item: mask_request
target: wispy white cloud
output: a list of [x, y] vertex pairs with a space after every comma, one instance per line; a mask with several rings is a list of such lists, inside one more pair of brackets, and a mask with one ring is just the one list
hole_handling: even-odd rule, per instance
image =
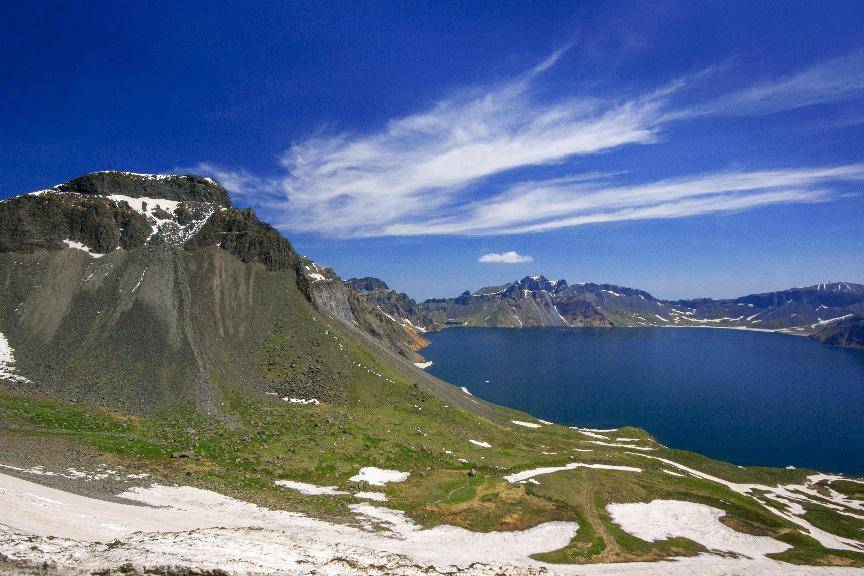
[[[819, 104], [839, 101], [860, 96], [864, 91], [864, 50], [859, 50], [812, 66], [802, 71], [778, 78], [760, 82], [740, 90], [711, 99], [699, 105], [681, 111], [677, 116], [684, 117], [702, 115], [761, 115], [802, 108]], [[674, 113], [669, 118], [676, 117]]]
[[[190, 170], [209, 175], [218, 181], [235, 195], [258, 199], [270, 194], [275, 194], [280, 188], [277, 180], [270, 180], [253, 175], [244, 170], [226, 169], [209, 162], [201, 162]], [[181, 168], [177, 171], [189, 171]]]
[[533, 262], [533, 257], [529, 255], [521, 255], [514, 251], [509, 251], [501, 253], [490, 253], [480, 256], [477, 262], [481, 263], [510, 264], [515, 264]]
[[864, 94], [864, 52], [847, 55], [779, 79], [764, 82], [696, 104], [678, 105], [675, 101], [693, 85], [707, 81], [717, 70], [700, 72], [643, 95], [619, 99], [574, 98], [550, 99], [543, 97], [536, 84], [570, 49], [565, 47], [512, 81], [466, 91], [441, 101], [425, 111], [391, 120], [381, 130], [368, 134], [321, 134], [293, 144], [279, 161], [286, 174], [278, 178], [261, 178], [243, 171], [201, 163], [197, 170], [215, 177], [256, 206], [264, 207], [280, 229], [337, 236], [418, 235], [430, 234], [506, 234], [542, 231], [591, 223], [652, 218], [676, 218], [712, 212], [743, 210], [771, 204], [827, 201], [836, 196], [835, 183], [862, 179], [862, 165], [765, 171], [727, 171], [624, 186], [615, 175], [585, 174], [561, 178], [524, 179], [515, 185], [490, 183], [490, 178], [506, 174], [511, 180], [527, 168], [562, 164], [629, 145], [648, 145], [656, 142], [667, 125], [700, 116], [765, 114]]
[[421, 222], [394, 224], [382, 231], [388, 235], [457, 234], [468, 235], [487, 235], [538, 232], [587, 224], [642, 219], [677, 218], [717, 212], [741, 210], [779, 203], [810, 203], [827, 201], [837, 195], [829, 190], [832, 183], [864, 180], [864, 163], [838, 167], [764, 171], [731, 171], [693, 176], [631, 186], [616, 186], [604, 181], [586, 181], [580, 178], [563, 178], [538, 182], [526, 182], [510, 186], [494, 198], [474, 203], [462, 211], [435, 219], [427, 219]]

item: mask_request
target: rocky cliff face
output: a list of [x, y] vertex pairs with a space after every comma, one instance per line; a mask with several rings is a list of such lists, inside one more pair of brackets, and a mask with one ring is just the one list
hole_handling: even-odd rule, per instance
[[425, 319], [419, 318], [418, 305], [406, 295], [390, 290], [384, 282], [376, 278], [351, 279], [343, 282], [333, 270], [323, 267], [308, 259], [304, 259], [302, 268], [309, 281], [313, 300], [317, 306], [331, 315], [370, 334], [404, 357], [416, 362], [424, 359], [416, 352], [428, 344], [422, 334], [426, 332], [424, 325]]

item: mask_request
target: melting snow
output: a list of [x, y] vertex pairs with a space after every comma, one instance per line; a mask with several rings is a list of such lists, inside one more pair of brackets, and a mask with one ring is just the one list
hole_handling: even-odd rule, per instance
[[[812, 537], [827, 548], [856, 551], [864, 551], [864, 543], [830, 533], [814, 526], [791, 511], [787, 513], [770, 506], [766, 506], [758, 496], [760, 492], [767, 498], [787, 505], [789, 500], [813, 503], [826, 506], [826, 498], [812, 487], [815, 483], [825, 480], [849, 480], [841, 476], [815, 475], [809, 476], [807, 484], [801, 485], [770, 486], [755, 484], [736, 483], [719, 478], [664, 458], [644, 454], [628, 453], [659, 461], [702, 479], [724, 485], [734, 492], [750, 497], [764, 505], [766, 510], [801, 527]], [[859, 510], [864, 509], [864, 502], [851, 500], [831, 489], [831, 498], [827, 498], [837, 506]]]
[[587, 442], [598, 445], [613, 447], [626, 448], [647, 451], [651, 451], [655, 448], [635, 445], [630, 444], [612, 443], [595, 440], [587, 441]]
[[756, 557], [771, 553], [779, 553], [792, 546], [768, 537], [751, 535], [736, 531], [719, 521], [726, 512], [703, 504], [672, 500], [655, 500], [647, 503], [613, 504], [606, 506], [613, 520], [627, 532], [645, 541], [665, 540], [671, 537], [683, 537], [696, 541], [709, 549], [740, 554], [750, 557]]
[[338, 490], [336, 486], [319, 486], [312, 484], [287, 480], [276, 480], [274, 484], [281, 487], [284, 487], [295, 490], [306, 495], [341, 495], [348, 494], [348, 492]]
[[130, 294], [135, 292], [136, 290], [141, 284], [143, 280], [144, 276], [146, 272], [146, 267], [144, 271], [143, 270], [140, 277], [136, 284], [132, 289], [130, 292]]
[[510, 483], [514, 483], [527, 480], [536, 476], [562, 471], [571, 470], [579, 468], [587, 468], [607, 470], [615, 470], [633, 472], [642, 472], [641, 468], [627, 466], [623, 466], [602, 464], [591, 464], [574, 462], [563, 466], [553, 467], [542, 467], [524, 471], [506, 476], [503, 479]]
[[[179, 205], [184, 202], [172, 200], [144, 197], [131, 197], [123, 195], [108, 195], [107, 198], [117, 203], [125, 202], [135, 211], [145, 217], [152, 227], [148, 240], [156, 234], [164, 224], [176, 229], [175, 238], [182, 242], [191, 237], [199, 231], [215, 211], [215, 207], [211, 207], [203, 218], [197, 219], [184, 226], [179, 225], [173, 218]], [[161, 218], [155, 214], [157, 209], [167, 212], [172, 217], [166, 218]]]
[[74, 249], [86, 252], [89, 255], [94, 258], [100, 258], [106, 254], [102, 253], [95, 253], [90, 250], [87, 246], [82, 243], [67, 239], [62, 240], [70, 249]]
[[304, 399], [284, 397], [283, 396], [282, 400], [293, 404], [310, 405], [318, 405], [320, 404], [319, 400], [315, 399]]
[[540, 424], [532, 423], [521, 421], [515, 420], [511, 420], [512, 423], [517, 425], [520, 426], [530, 428], [539, 428], [543, 426]]
[[472, 444], [473, 444], [480, 447], [487, 448], [491, 448], [491, 444], [488, 443], [484, 441], [479, 441], [472, 439], [467, 440]]
[[375, 467], [365, 467], [360, 469], [359, 473], [348, 479], [353, 482], [365, 482], [371, 485], [382, 486], [391, 482], [403, 482], [410, 476], [410, 472], [402, 472], [395, 470], [388, 470]]
[[815, 323], [810, 326], [814, 327], [831, 323], [848, 318], [854, 316], [854, 314], [848, 314], [843, 316], [822, 320], [820, 319]]
[[29, 383], [31, 381], [20, 375], [16, 374], [15, 364], [14, 351], [4, 334], [0, 331], [0, 379], [4, 379], [19, 382]]
[[432, 365], [433, 363], [432, 361], [428, 361], [426, 362], [422, 362], [414, 363], [417, 367], [421, 369], [425, 369]]
[[385, 494], [378, 492], [361, 492], [363, 491], [354, 493], [354, 497], [361, 499], [371, 500], [376, 501], [387, 501], [387, 497]]
[[[0, 474], [0, 520], [3, 524], [3, 551], [5, 555], [58, 566], [88, 573], [126, 564], [137, 566], [192, 566], [203, 571], [219, 569], [232, 574], [308, 573], [317, 567], [325, 574], [408, 574], [435, 572], [434, 566], [449, 571], [454, 564], [477, 574], [471, 566], [476, 563], [539, 568], [541, 564], [529, 558], [530, 554], [562, 548], [576, 534], [577, 524], [570, 522], [548, 522], [524, 531], [478, 533], [444, 524], [425, 531], [399, 511], [358, 503], [349, 508], [359, 518], [387, 529], [372, 532], [310, 518], [300, 514], [263, 508], [213, 492], [189, 487], [154, 486], [129, 490], [119, 496], [148, 506], [102, 501], [53, 489]], [[123, 547], [102, 544], [123, 537]]]
[[[4, 555], [38, 565], [49, 563], [60, 571], [88, 573], [105, 572], [125, 564], [138, 569], [149, 566], [191, 567], [201, 571], [218, 569], [230, 574], [317, 573], [357, 576], [410, 575], [421, 573], [457, 573], [473, 576], [496, 574], [538, 574], [543, 573], [648, 576], [676, 576], [680, 574], [770, 576], [838, 576], [857, 572], [850, 568], [797, 566], [761, 557], [751, 560], [703, 555], [671, 561], [590, 565], [545, 565], [530, 558], [532, 554], [560, 549], [569, 543], [579, 527], [573, 522], [548, 522], [524, 531], [477, 533], [444, 524], [425, 531], [400, 512], [366, 505], [350, 506], [352, 513], [384, 526], [387, 530], [371, 532], [310, 518], [296, 513], [268, 509], [205, 490], [188, 487], [153, 486], [126, 491], [120, 496], [148, 506], [136, 506], [103, 501], [65, 492], [0, 474], [0, 518]], [[120, 537], [124, 540], [121, 547], [104, 544]]]
[[608, 440], [611, 439], [607, 436], [599, 434], [592, 430], [588, 429], [584, 429], [576, 427], [572, 427], [570, 428], [576, 430], [584, 435], [594, 438]]

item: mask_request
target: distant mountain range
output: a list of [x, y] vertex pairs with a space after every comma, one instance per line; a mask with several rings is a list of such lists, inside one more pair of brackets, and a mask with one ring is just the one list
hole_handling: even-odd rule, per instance
[[[386, 294], [392, 293], [382, 281], [372, 278], [347, 283], [355, 291], [374, 299], [381, 310], [428, 331], [450, 326], [489, 327], [706, 327], [771, 331], [801, 335], [812, 335], [827, 344], [846, 346], [864, 346], [860, 332], [853, 328], [864, 316], [864, 285], [845, 282], [836, 282], [720, 300], [706, 298], [686, 300], [664, 300], [656, 298], [646, 291], [609, 284], [569, 284], [564, 280], [551, 280], [537, 274], [504, 285], [484, 287], [473, 292], [467, 291], [454, 298], [430, 299], [418, 304], [403, 294], [399, 297], [400, 307], [392, 307]], [[844, 331], [829, 337], [833, 328]]]

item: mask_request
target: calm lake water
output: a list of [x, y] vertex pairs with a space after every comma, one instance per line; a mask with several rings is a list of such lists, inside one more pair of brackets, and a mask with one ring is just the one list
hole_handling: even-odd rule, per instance
[[631, 425], [644, 428], [664, 444], [742, 465], [794, 466], [864, 476], [864, 351], [828, 348], [802, 337], [716, 329], [629, 328], [625, 329], [515, 329], [451, 328], [430, 336], [431, 345], [421, 352], [435, 363], [427, 371], [490, 401], [523, 410], [540, 418], [568, 425], [603, 428]]

